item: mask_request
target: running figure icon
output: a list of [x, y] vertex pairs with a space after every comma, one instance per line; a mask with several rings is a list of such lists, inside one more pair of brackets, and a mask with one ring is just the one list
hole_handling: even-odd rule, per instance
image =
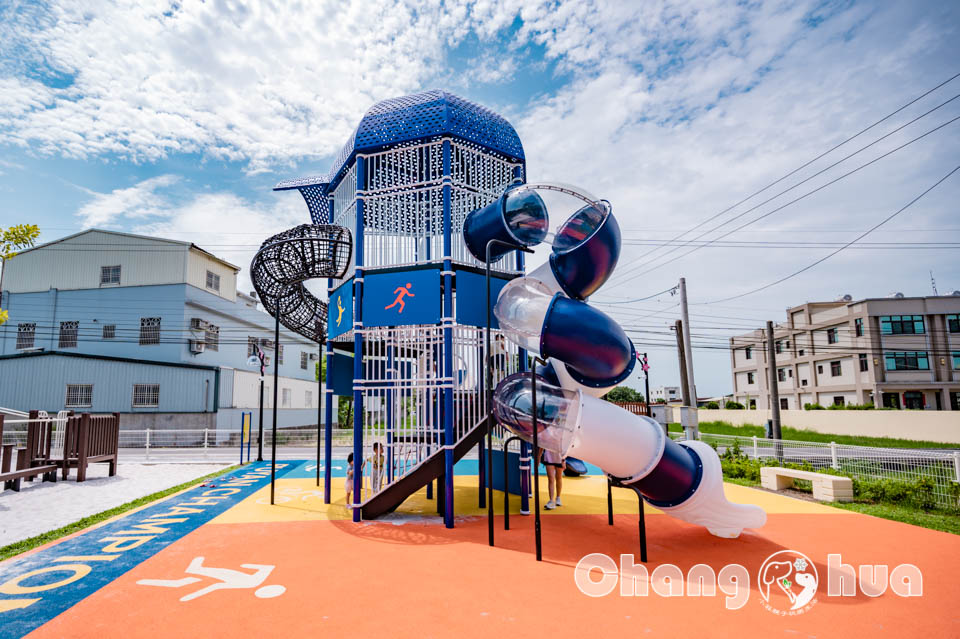
[[416, 297], [410, 291], [412, 284], [408, 282], [405, 286], [398, 287], [394, 292], [397, 296], [393, 303], [385, 307], [384, 310], [388, 310], [399, 304], [398, 314], [402, 314], [405, 306], [404, 296], [411, 297]]
[[[283, 594], [287, 588], [281, 585], [273, 585], [261, 586], [266, 580], [275, 567], [271, 565], [242, 564], [241, 567], [250, 570], [255, 570], [253, 574], [237, 570], [211, 567], [203, 565], [204, 557], [200, 556], [193, 559], [186, 570], [187, 574], [197, 575], [214, 579], [218, 582], [186, 595], [179, 600], [183, 602], [189, 601], [218, 590], [229, 589], [256, 589], [254, 593], [257, 598], [272, 598]], [[199, 577], [185, 577], [172, 580], [144, 579], [137, 581], [138, 585], [178, 588], [202, 581]]]
[[336, 321], [336, 324], [339, 328], [342, 318], [344, 311], [345, 313], [345, 309], [342, 305], [342, 297], [338, 295], [337, 300], [337, 307], [338, 313]]

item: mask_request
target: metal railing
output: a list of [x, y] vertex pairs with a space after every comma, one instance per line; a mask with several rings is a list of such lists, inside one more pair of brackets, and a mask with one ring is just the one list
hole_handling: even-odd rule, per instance
[[[700, 440], [716, 446], [721, 455], [737, 443], [743, 456], [774, 465], [788, 463], [801, 464], [808, 463], [816, 470], [831, 468], [859, 480], [892, 480], [912, 484], [924, 478], [932, 481], [934, 497], [939, 505], [957, 507], [957, 497], [952, 486], [960, 482], [960, 451], [943, 451], [916, 449], [871, 447], [839, 444], [832, 442], [819, 442], [767, 439], [760, 437], [713, 434], [700, 432]], [[684, 439], [683, 433], [669, 433], [675, 439]]]

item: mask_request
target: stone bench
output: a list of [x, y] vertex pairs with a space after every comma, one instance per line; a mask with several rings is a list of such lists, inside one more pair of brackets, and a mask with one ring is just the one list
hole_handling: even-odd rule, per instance
[[834, 502], [848, 502], [853, 500], [853, 484], [851, 478], [807, 471], [770, 466], [763, 466], [761, 470], [761, 486], [769, 490], [778, 491], [792, 487], [795, 479], [811, 481], [813, 489], [813, 497], [819, 501]]

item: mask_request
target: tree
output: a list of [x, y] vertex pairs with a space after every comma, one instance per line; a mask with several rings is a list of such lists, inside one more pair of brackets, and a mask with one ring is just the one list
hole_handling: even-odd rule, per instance
[[326, 383], [326, 357], [325, 352], [320, 358], [316, 365], [315, 374], [315, 379]]
[[[13, 258], [19, 251], [33, 246], [40, 233], [38, 226], [30, 224], [23, 224], [9, 227], [5, 229], [0, 228], [0, 264], [3, 268], [0, 272], [0, 294], [3, 289], [2, 285], [3, 275], [7, 261]], [[8, 312], [0, 307], [0, 326], [8, 320]]]
[[626, 386], [618, 386], [607, 393], [603, 398], [604, 399], [611, 402], [644, 402], [644, 396], [634, 389]]

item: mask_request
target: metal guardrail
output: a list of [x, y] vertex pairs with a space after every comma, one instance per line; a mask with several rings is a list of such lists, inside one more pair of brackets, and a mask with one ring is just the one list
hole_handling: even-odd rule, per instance
[[[933, 482], [935, 496], [939, 504], [956, 506], [956, 499], [951, 490], [952, 485], [960, 482], [960, 450], [951, 452], [911, 449], [854, 446], [833, 443], [767, 439], [755, 437], [701, 433], [700, 440], [716, 445], [721, 454], [737, 442], [743, 455], [771, 463], [808, 463], [816, 469], [832, 468], [858, 479], [871, 480], [891, 479], [911, 484], [925, 477]], [[120, 462], [149, 461], [154, 462], [197, 461], [205, 459], [230, 460], [239, 447], [240, 430], [198, 429], [164, 430], [147, 429], [143, 430], [121, 430], [119, 436]], [[309, 430], [281, 429], [277, 434], [277, 444], [283, 458], [312, 457], [317, 449], [317, 432]], [[26, 428], [7, 428], [3, 435], [3, 444], [26, 445]], [[353, 429], [336, 429], [333, 434], [332, 446], [352, 447]], [[271, 430], [264, 431], [264, 449], [272, 445]], [[683, 439], [683, 432], [670, 434], [673, 439]], [[257, 442], [254, 430], [252, 446], [256, 450]]]
[[[940, 505], [957, 507], [957, 499], [950, 486], [960, 483], [960, 450], [951, 452], [917, 449], [870, 447], [838, 444], [834, 442], [819, 442], [767, 439], [759, 437], [713, 434], [700, 432], [700, 440], [715, 445], [721, 454], [737, 442], [743, 455], [776, 465], [781, 463], [810, 464], [816, 470], [830, 468], [861, 480], [893, 480], [912, 484], [925, 477], [933, 482], [935, 498]], [[683, 433], [670, 433], [674, 439], [684, 439]]]

